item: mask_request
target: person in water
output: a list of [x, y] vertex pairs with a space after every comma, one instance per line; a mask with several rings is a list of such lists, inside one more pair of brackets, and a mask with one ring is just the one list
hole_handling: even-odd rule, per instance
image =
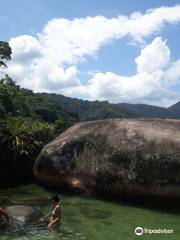
[[8, 224], [9, 220], [9, 216], [7, 212], [7, 211], [2, 208], [0, 208], [0, 221], [7, 222]]
[[59, 198], [57, 194], [54, 195], [49, 198], [52, 204], [52, 210], [42, 219], [40, 220], [45, 221], [50, 217], [50, 222], [49, 220], [48, 227], [50, 228], [54, 228], [59, 227], [61, 219], [61, 208], [59, 202]]

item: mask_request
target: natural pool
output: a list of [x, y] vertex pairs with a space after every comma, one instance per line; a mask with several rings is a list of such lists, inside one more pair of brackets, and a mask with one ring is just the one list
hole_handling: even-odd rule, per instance
[[[45, 224], [39, 223], [37, 222], [23, 226], [9, 226], [5, 228], [0, 227], [0, 239], [3, 240], [47, 240], [62, 240], [120, 240], [149, 239], [180, 239], [180, 212], [176, 211], [159, 209], [157, 208], [143, 208], [120, 202], [111, 202], [78, 196], [61, 194], [62, 213], [63, 215], [61, 228], [59, 232], [48, 230]], [[23, 185], [17, 185], [13, 187], [6, 187], [0, 188], [0, 197], [6, 199], [6, 206], [21, 204], [39, 206], [45, 214], [50, 208], [47, 198], [51, 193], [35, 184], [25, 184]], [[140, 226], [153, 229], [161, 228], [174, 229], [174, 234], [156, 234], [152, 235], [145, 234], [141, 236], [137, 236], [133, 233], [136, 226]]]

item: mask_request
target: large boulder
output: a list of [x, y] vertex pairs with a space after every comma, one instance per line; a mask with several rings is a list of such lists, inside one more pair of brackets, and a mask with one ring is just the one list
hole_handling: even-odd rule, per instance
[[24, 223], [36, 220], [41, 216], [41, 212], [38, 208], [30, 206], [24, 205], [14, 205], [16, 206], [11, 206], [6, 208], [6, 210], [8, 214], [13, 221], [16, 221]]
[[55, 187], [59, 189], [67, 189], [87, 193], [100, 193], [121, 195], [156, 196], [180, 198], [180, 120], [142, 119], [113, 119], [111, 120], [103, 120], [80, 123], [75, 124], [43, 148], [34, 165], [34, 173], [37, 180], [44, 185]]

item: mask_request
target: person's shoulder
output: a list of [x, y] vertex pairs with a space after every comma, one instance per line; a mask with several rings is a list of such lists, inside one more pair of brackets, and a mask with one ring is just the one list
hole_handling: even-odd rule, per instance
[[55, 208], [57, 210], [59, 210], [61, 208], [59, 204], [57, 204]]

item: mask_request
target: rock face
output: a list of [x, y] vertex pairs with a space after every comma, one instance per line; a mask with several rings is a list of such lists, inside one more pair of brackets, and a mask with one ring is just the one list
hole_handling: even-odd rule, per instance
[[6, 212], [7, 211], [9, 216], [14, 220], [12, 221], [27, 222], [28, 222], [36, 220], [41, 216], [41, 214], [40, 210], [34, 207], [23, 205], [18, 205], [14, 206], [11, 206], [6, 208]]
[[100, 193], [120, 195], [156, 196], [180, 198], [180, 120], [141, 119], [115, 119], [111, 120], [102, 120], [75, 124], [43, 148], [34, 166], [34, 173], [37, 180], [41, 183], [45, 185], [86, 193]]

